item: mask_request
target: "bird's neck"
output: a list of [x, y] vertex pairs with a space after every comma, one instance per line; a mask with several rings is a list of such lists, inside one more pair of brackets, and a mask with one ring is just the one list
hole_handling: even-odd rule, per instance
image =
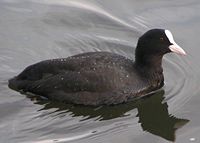
[[138, 72], [141, 73], [142, 76], [144, 76], [144, 78], [157, 84], [156, 86], [159, 87], [163, 86], [164, 82], [164, 78], [162, 64], [162, 60], [163, 56], [158, 56], [160, 55], [155, 56], [147, 55], [148, 56], [145, 56], [141, 57], [143, 56], [136, 57], [135, 62], [135, 66], [137, 66]]
[[162, 67], [162, 61], [163, 55], [143, 55], [139, 54], [141, 55], [136, 54], [135, 61], [136, 65], [143, 67], [147, 67], [153, 69], [163, 68]]

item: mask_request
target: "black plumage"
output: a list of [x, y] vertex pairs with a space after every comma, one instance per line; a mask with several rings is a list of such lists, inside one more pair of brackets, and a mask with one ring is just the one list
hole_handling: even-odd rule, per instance
[[135, 61], [114, 53], [104, 52], [92, 52], [80, 54], [63, 59], [56, 59], [43, 61], [32, 65], [28, 67], [21, 73], [17, 76], [9, 80], [9, 87], [17, 91], [30, 92], [35, 94], [44, 96], [50, 99], [60, 101], [71, 103], [89, 105], [114, 104], [122, 103], [149, 93], [160, 88], [164, 85], [164, 79], [162, 65], [162, 58], [164, 54], [171, 52], [170, 45], [175, 45], [171, 41], [166, 33], [166, 30], [160, 29], [154, 29], [147, 32], [139, 38], [135, 53]]

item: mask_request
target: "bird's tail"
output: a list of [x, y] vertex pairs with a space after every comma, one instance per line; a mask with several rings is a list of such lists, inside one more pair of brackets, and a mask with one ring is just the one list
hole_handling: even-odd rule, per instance
[[30, 81], [26, 80], [22, 80], [17, 78], [19, 77], [15, 77], [11, 79], [8, 81], [8, 87], [12, 89], [17, 91], [24, 90], [25, 90], [27, 86]]

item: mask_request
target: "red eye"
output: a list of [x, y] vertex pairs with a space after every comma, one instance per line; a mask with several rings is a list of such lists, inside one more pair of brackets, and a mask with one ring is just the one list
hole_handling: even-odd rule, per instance
[[162, 37], [160, 37], [160, 41], [163, 41], [165, 39]]

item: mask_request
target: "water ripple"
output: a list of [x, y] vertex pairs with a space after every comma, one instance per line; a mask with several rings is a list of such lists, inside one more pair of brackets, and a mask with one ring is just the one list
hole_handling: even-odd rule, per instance
[[166, 59], [167, 64], [166, 69], [167, 69], [166, 76], [167, 77], [166, 82], [165, 91], [166, 89], [166, 97], [165, 101], [167, 101], [169, 105], [169, 109], [174, 112], [178, 111], [183, 106], [194, 96], [195, 96], [194, 92], [196, 92], [199, 81], [197, 81], [194, 75], [195, 71], [195, 64], [189, 63], [191, 58], [188, 54], [188, 58], [187, 56], [183, 57], [170, 57], [170, 59]]

